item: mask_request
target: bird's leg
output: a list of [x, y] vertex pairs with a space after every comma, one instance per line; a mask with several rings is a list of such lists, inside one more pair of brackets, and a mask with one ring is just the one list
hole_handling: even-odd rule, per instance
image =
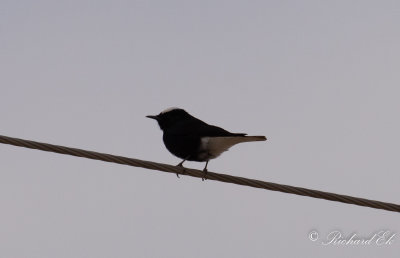
[[203, 181], [207, 179], [207, 171], [208, 173], [207, 167], [209, 160], [208, 161], [207, 159], [206, 164], [203, 170], [204, 174], [202, 178], [202, 182]]
[[[180, 167], [182, 167], [184, 170], [183, 163], [191, 156], [189, 156], [187, 157], [180, 162], [177, 166]], [[177, 177], [180, 178], [178, 173], [176, 173]]]
[[182, 167], [183, 167], [183, 163], [187, 160], [186, 159], [182, 160], [178, 165], [177, 163], [177, 166]]

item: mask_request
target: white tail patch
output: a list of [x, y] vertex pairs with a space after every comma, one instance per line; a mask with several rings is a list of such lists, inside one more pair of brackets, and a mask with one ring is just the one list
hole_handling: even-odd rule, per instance
[[259, 141], [263, 141], [267, 140], [265, 136], [232, 136], [227, 137], [203, 137], [201, 140], [201, 150], [208, 154], [209, 155], [209, 159], [212, 159], [217, 157], [222, 153], [226, 151], [231, 147], [239, 143], [246, 142]]

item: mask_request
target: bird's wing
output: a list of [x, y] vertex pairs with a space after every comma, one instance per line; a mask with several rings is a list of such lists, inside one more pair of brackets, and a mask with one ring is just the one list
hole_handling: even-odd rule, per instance
[[200, 120], [195, 118], [195, 120], [193, 120], [187, 125], [190, 127], [191, 131], [194, 135], [197, 135], [202, 137], [205, 136], [216, 137], [237, 136], [244, 136], [247, 134], [241, 133], [232, 133], [220, 127], [214, 126], [215, 125], [210, 125]]
[[227, 137], [244, 136], [247, 134], [241, 133], [232, 133], [222, 128], [212, 125], [210, 125], [196, 118], [192, 117], [190, 120], [182, 121], [174, 126], [169, 132], [169, 133], [178, 135], [182, 135], [200, 137]]
[[247, 134], [239, 133], [232, 133], [222, 128], [215, 126], [206, 124], [196, 128], [196, 133], [201, 136], [218, 137], [226, 137], [230, 136], [231, 137], [240, 136], [244, 136]]

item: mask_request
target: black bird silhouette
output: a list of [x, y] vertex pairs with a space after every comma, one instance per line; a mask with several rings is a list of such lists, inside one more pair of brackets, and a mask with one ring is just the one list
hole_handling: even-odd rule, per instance
[[263, 141], [267, 140], [265, 136], [248, 136], [243, 133], [231, 133], [219, 127], [208, 124], [192, 116], [184, 110], [179, 108], [169, 108], [156, 115], [150, 115], [146, 117], [155, 119], [163, 132], [163, 140], [166, 147], [172, 154], [182, 159], [183, 159], [177, 166], [183, 167], [183, 163], [187, 160], [191, 161], [206, 162], [206, 164], [203, 170], [205, 174], [202, 180], [206, 177], [208, 161], [219, 156], [222, 152], [226, 151], [231, 147], [236, 144], [244, 142]]

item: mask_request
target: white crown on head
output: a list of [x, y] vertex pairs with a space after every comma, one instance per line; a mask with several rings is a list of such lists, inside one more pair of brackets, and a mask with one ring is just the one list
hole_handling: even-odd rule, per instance
[[168, 108], [162, 111], [161, 114], [163, 114], [167, 113], [171, 111], [181, 109], [176, 107], [175, 107], [172, 107]]

